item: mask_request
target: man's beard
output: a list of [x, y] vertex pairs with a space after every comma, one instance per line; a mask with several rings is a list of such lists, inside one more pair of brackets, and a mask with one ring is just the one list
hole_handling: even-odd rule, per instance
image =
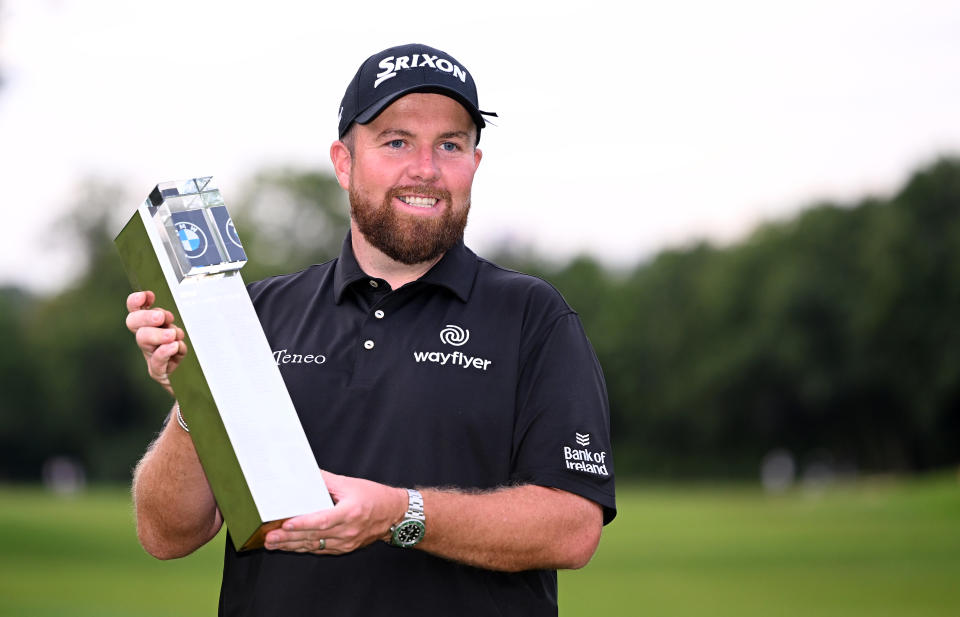
[[[369, 243], [394, 260], [404, 264], [411, 265], [434, 260], [454, 246], [462, 239], [468, 216], [470, 204], [469, 197], [460, 209], [455, 210], [449, 191], [423, 186], [398, 187], [388, 191], [380, 208], [375, 207], [350, 185], [349, 196], [352, 216], [359, 230]], [[440, 217], [419, 217], [398, 212], [392, 204], [393, 198], [410, 194], [438, 198], [447, 206]]]

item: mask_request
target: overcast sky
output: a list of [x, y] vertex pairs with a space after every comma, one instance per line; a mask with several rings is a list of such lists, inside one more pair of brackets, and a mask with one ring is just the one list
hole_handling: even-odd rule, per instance
[[476, 181], [467, 242], [480, 251], [507, 237], [561, 258], [585, 250], [615, 264], [630, 264], [661, 249], [704, 237], [723, 242], [740, 237], [760, 220], [784, 218], [818, 197], [846, 200], [894, 189], [914, 169], [940, 154], [960, 152], [960, 1], [906, 0], [604, 2], [388, 2], [336, 3], [277, 0], [266, 2], [178, 0], [150, 3], [109, 0], [0, 0], [0, 192], [0, 208], [7, 224], [0, 267], [0, 283], [22, 283], [41, 290], [55, 289], [70, 272], [70, 254], [54, 245], [38, 256], [33, 249], [71, 205], [71, 191], [87, 176], [122, 182], [134, 199], [116, 204], [118, 218], [126, 218], [157, 181], [214, 174], [229, 205], [254, 170], [279, 165], [329, 169], [328, 151], [343, 90], [364, 57], [391, 45], [420, 41], [451, 53], [476, 77], [482, 109], [499, 112], [497, 126], [483, 132], [484, 156]]

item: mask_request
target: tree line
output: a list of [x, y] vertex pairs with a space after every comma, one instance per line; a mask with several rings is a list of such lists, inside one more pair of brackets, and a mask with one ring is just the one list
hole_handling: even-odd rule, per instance
[[[847, 203], [821, 202], [788, 220], [763, 224], [743, 240], [724, 246], [703, 242], [664, 251], [629, 268], [613, 268], [587, 254], [558, 265], [529, 251], [507, 246], [487, 258], [550, 280], [579, 313], [606, 374], [611, 406], [615, 465], [622, 476], [658, 478], [754, 478], [765, 455], [775, 450], [791, 452], [800, 467], [854, 472], [919, 471], [956, 464], [960, 458], [960, 218], [960, 159], [942, 158], [915, 172], [896, 194]], [[0, 480], [35, 480], [50, 457], [66, 456], [82, 464], [92, 479], [124, 482], [172, 402], [145, 374], [142, 359], [123, 323], [128, 283], [112, 241], [118, 211], [128, 217], [137, 198], [117, 198], [117, 188], [93, 183], [84, 190], [67, 227], [74, 230], [84, 265], [75, 282], [57, 293], [37, 297], [17, 287], [0, 288], [0, 406]], [[299, 170], [274, 170], [259, 175], [237, 197], [225, 195], [251, 260], [243, 272], [246, 281], [293, 270], [336, 256], [347, 226], [347, 205], [333, 177]]]

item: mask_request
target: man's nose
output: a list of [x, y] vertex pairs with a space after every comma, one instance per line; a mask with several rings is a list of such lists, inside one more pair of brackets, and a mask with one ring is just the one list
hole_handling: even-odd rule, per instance
[[414, 154], [414, 159], [411, 163], [409, 171], [410, 175], [416, 180], [424, 182], [431, 182], [437, 180], [440, 175], [440, 170], [436, 163], [435, 153], [432, 148], [420, 148]]

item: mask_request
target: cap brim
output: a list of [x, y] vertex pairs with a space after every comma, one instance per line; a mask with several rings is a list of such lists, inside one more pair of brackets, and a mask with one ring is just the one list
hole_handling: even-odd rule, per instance
[[480, 110], [456, 91], [442, 86], [430, 85], [416, 85], [391, 94], [380, 99], [358, 114], [353, 121], [359, 124], [367, 124], [372, 121], [393, 102], [405, 95], [417, 92], [438, 93], [452, 98], [461, 104], [469, 113], [479, 129], [485, 128], [486, 124]]

